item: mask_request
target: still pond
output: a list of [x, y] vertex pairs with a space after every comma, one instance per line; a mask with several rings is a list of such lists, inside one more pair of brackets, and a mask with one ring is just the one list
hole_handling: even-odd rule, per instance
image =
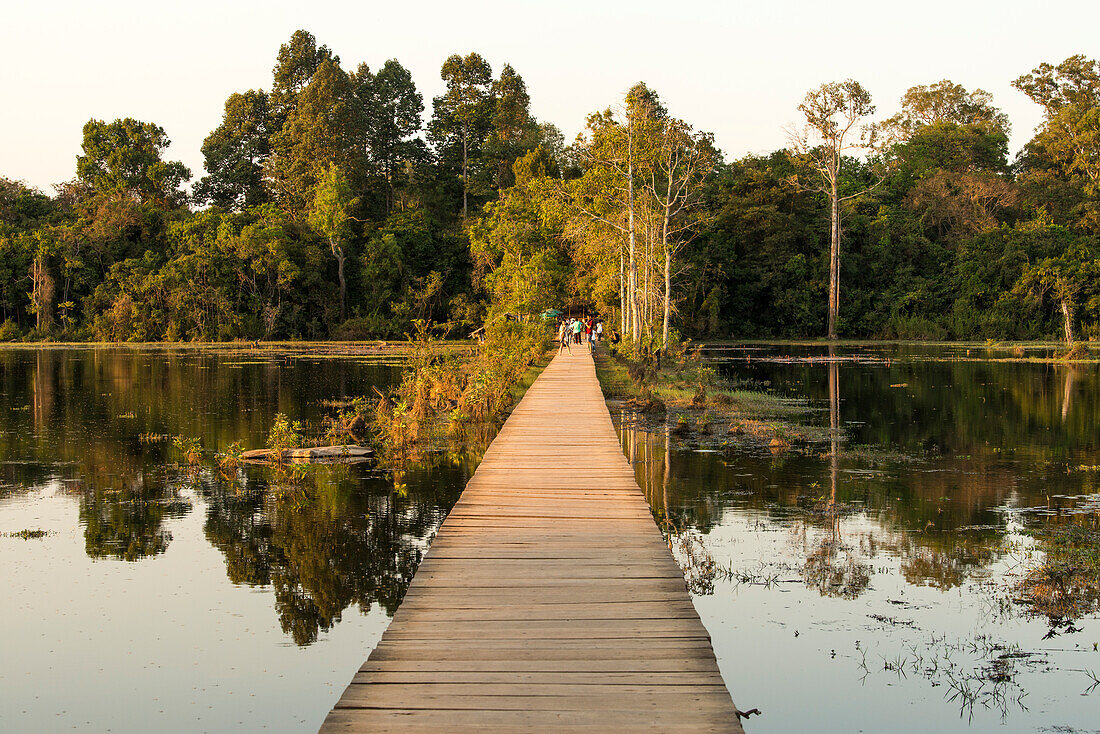
[[[1095, 523], [1100, 494], [1100, 370], [1021, 359], [994, 359], [978, 348], [867, 346], [840, 348], [743, 345], [707, 351], [719, 371], [774, 398], [778, 419], [803, 424], [812, 440], [781, 449], [716, 430], [683, 430], [673, 421], [643, 419], [611, 405], [625, 450], [682, 566], [737, 704], [765, 712], [745, 723], [748, 732], [830, 731], [1089, 732], [1100, 730], [1100, 619], [1054, 617], [1019, 601], [1018, 583], [1038, 558], [1031, 530], [1049, 523]], [[279, 488], [262, 466], [227, 472], [189, 466], [171, 437], [197, 438], [208, 455], [232, 445], [262, 446], [278, 412], [315, 427], [349, 398], [395, 384], [400, 366], [381, 358], [175, 349], [61, 348], [0, 350], [0, 698], [0, 729], [7, 731], [315, 731], [387, 624], [439, 525], [472, 474], [491, 434], [435, 447], [398, 475], [367, 464], [319, 468]]]

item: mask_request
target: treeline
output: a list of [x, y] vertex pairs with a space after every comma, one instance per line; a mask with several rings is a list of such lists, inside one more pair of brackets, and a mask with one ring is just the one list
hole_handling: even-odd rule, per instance
[[202, 146], [207, 171], [187, 196], [183, 187], [192, 175], [181, 163], [166, 160], [167, 135], [158, 125], [129, 119], [87, 122], [75, 177], [52, 198], [12, 180], [0, 182], [0, 335], [112, 340], [196, 340], [402, 336], [412, 319], [453, 320], [460, 328], [481, 321], [480, 303], [471, 288], [472, 263], [464, 230], [466, 217], [509, 185], [513, 158], [538, 146], [561, 151], [561, 134], [531, 117], [524, 80], [507, 64], [497, 76], [478, 54], [448, 58], [441, 71], [448, 90], [434, 101], [432, 118], [424, 121], [424, 103], [407, 70], [393, 59], [374, 72], [363, 63], [352, 71], [307, 32], [299, 31], [279, 50], [270, 90], [249, 90], [229, 96], [222, 121]]
[[455, 335], [507, 314], [532, 314], [565, 304], [598, 310], [635, 343], [660, 344], [679, 333], [702, 337], [772, 337], [1021, 338], [1100, 336], [1100, 64], [1080, 56], [1037, 68], [1014, 83], [1045, 112], [1043, 123], [1018, 158], [1008, 159], [1009, 122], [987, 93], [944, 81], [910, 89], [895, 116], [874, 124], [870, 94], [851, 79], [812, 90], [799, 110], [806, 120], [784, 151], [725, 162], [709, 136], [670, 114], [656, 92], [639, 83], [617, 106], [590, 115], [585, 132], [567, 147], [556, 127], [533, 118], [523, 78], [507, 64], [497, 73], [476, 53], [448, 58], [440, 71], [447, 90], [433, 101], [430, 119], [409, 72], [397, 60], [347, 70], [331, 50], [300, 30], [278, 52], [270, 89], [231, 94], [221, 123], [203, 143], [206, 173], [185, 190], [192, 173], [164, 155], [169, 139], [158, 125], [129, 119], [87, 122], [75, 177], [49, 196], [12, 180], [0, 179], [0, 339], [189, 340], [400, 337], [416, 319], [447, 323]]

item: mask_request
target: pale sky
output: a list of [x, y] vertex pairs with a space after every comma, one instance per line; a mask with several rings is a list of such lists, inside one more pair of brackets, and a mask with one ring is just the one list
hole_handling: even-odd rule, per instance
[[797, 106], [806, 91], [826, 81], [854, 78], [870, 90], [882, 118], [894, 113], [906, 88], [943, 79], [991, 92], [1013, 123], [1012, 151], [1022, 146], [1040, 120], [1039, 108], [1010, 86], [1013, 79], [1043, 62], [1056, 63], [1075, 53], [1100, 58], [1100, 2], [939, 1], [893, 2], [760, 0], [753, 2], [588, 0], [485, 2], [473, 0], [391, 2], [194, 0], [185, 3], [124, 0], [3, 0], [0, 24], [0, 174], [50, 191], [50, 185], [73, 178], [83, 124], [90, 118], [110, 120], [128, 116], [162, 125], [173, 142], [166, 157], [186, 163], [196, 178], [202, 174], [201, 141], [219, 124], [227, 95], [252, 88], [269, 89], [277, 49], [297, 28], [308, 30], [337, 53], [348, 70], [365, 61], [374, 70], [393, 57], [409, 68], [430, 112], [430, 100], [443, 89], [438, 70], [449, 54], [477, 51], [490, 62], [495, 73], [508, 62], [525, 78], [536, 118], [560, 126], [568, 142], [583, 128], [586, 114], [616, 104], [633, 82], [644, 81], [659, 93], [672, 114], [713, 133], [728, 159], [784, 147], [784, 127], [797, 122]]

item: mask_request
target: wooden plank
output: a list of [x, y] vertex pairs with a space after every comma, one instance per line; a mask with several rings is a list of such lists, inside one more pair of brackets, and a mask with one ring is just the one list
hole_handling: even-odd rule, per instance
[[377, 734], [420, 732], [427, 734], [451, 733], [472, 734], [491, 731], [495, 734], [527, 734], [547, 731], [582, 734], [605, 734], [610, 731], [627, 731], [648, 734], [668, 733], [701, 734], [737, 734], [743, 731], [739, 725], [733, 726], [723, 713], [699, 712], [687, 710], [669, 711], [663, 717], [653, 713], [604, 707], [596, 711], [472, 711], [388, 709], [335, 709], [326, 720], [320, 731], [324, 734], [332, 732], [371, 732]]
[[586, 349], [555, 357], [510, 416], [436, 536], [391, 623], [322, 726], [321, 732], [493, 731], [498, 732], [565, 731], [742, 732], [733, 702], [720, 675], [708, 634], [690, 600], [684, 580], [621, 451]]
[[558, 685], [562, 684], [614, 686], [623, 685], [725, 685], [718, 671], [639, 672], [587, 672], [565, 671], [535, 672], [501, 672], [491, 671], [469, 672], [451, 672], [443, 677], [439, 671], [404, 671], [387, 669], [378, 671], [359, 671], [352, 680], [353, 684], [380, 683], [424, 684], [438, 683], [442, 680], [459, 681], [469, 684], [521, 684], [529, 686]]
[[394, 660], [384, 661], [366, 660], [360, 668], [360, 672], [408, 672], [427, 671], [437, 675], [441, 673], [501, 673], [511, 675], [530, 673], [598, 674], [603, 675], [619, 673], [718, 673], [716, 661], [712, 658], [687, 657], [598, 659], [590, 657], [583, 660], [522, 660], [518, 659], [498, 660]]

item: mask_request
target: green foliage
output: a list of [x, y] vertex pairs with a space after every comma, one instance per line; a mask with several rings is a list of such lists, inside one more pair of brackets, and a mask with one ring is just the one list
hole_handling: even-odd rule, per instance
[[20, 330], [13, 320], [8, 319], [0, 323], [0, 341], [8, 342], [17, 340], [21, 334]]
[[173, 438], [173, 446], [180, 454], [186, 463], [193, 466], [201, 464], [203, 455], [201, 439], [195, 438], [189, 438], [182, 436], [177, 436]]
[[77, 157], [77, 177], [100, 192], [124, 192], [144, 200], [155, 200], [168, 203], [179, 203], [182, 199], [181, 186], [190, 176], [190, 172], [182, 163], [162, 161], [162, 153], [170, 143], [163, 128], [157, 125], [126, 118], [108, 123], [94, 119], [85, 124], [83, 131], [82, 155]]
[[275, 124], [267, 94], [262, 90], [250, 90], [244, 93], [234, 93], [226, 100], [223, 121], [204, 141], [202, 149], [208, 174], [196, 183], [194, 197], [198, 202], [211, 204], [228, 209], [239, 209], [264, 203], [267, 199], [263, 178], [263, 166], [270, 153], [272, 132]]
[[[169, 141], [161, 126], [128, 118], [86, 123], [74, 181], [59, 185], [55, 197], [0, 177], [0, 339], [199, 340], [306, 338], [400, 339], [420, 320], [441, 324], [439, 332], [463, 336], [508, 314], [531, 314], [566, 305], [595, 309], [615, 328], [625, 308], [622, 281], [630, 278], [629, 242], [634, 240], [638, 318], [647, 326], [628, 337], [640, 351], [660, 343], [666, 254], [670, 281], [670, 329], [705, 338], [804, 337], [825, 332], [830, 275], [830, 195], [809, 185], [819, 146], [721, 162], [708, 135], [674, 118], [653, 89], [639, 82], [627, 94], [621, 115], [609, 109], [591, 115], [584, 135], [567, 150], [558, 129], [530, 115], [531, 94], [519, 73], [506, 63], [495, 79], [488, 61], [476, 53], [449, 56], [440, 72], [446, 87], [425, 127], [423, 98], [399, 61], [344, 69], [337, 54], [299, 30], [279, 50], [269, 87], [229, 94], [222, 119], [202, 144], [207, 172], [193, 187], [202, 211], [185, 207], [186, 167], [165, 157]], [[885, 125], [848, 132], [890, 132], [890, 143], [866, 159], [842, 155], [834, 161], [841, 221], [838, 332], [849, 337], [1004, 339], [1100, 337], [1097, 254], [1100, 221], [1100, 63], [1074, 55], [1058, 64], [1043, 63], [1013, 83], [1043, 109], [1044, 121], [1015, 164], [1008, 162], [1008, 121], [987, 93], [943, 80], [911, 87]], [[872, 109], [868, 92], [853, 81], [823, 85], [808, 96], [802, 110], [825, 137], [837, 133], [846, 112], [860, 118]]]
[[[488, 293], [496, 311], [531, 315], [558, 306], [566, 300], [572, 273], [572, 262], [564, 240], [562, 209], [557, 204], [553, 182], [545, 176], [541, 146], [516, 162], [515, 167], [524, 183], [504, 191], [498, 200], [485, 205], [483, 215], [470, 229], [470, 247], [477, 266], [477, 278]], [[543, 176], [533, 177], [535, 171], [543, 171]]]
[[288, 449], [300, 447], [303, 441], [301, 422], [295, 421], [291, 422], [285, 414], [280, 413], [275, 416], [268, 438], [267, 447], [273, 451], [272, 462], [278, 466], [282, 466], [284, 462], [284, 452]]

